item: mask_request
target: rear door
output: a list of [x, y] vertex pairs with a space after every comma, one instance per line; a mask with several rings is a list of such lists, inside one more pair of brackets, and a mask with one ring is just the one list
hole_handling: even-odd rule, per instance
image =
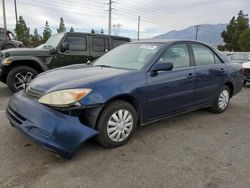
[[146, 93], [148, 97], [148, 105], [150, 120], [168, 115], [174, 114], [180, 112], [186, 111], [187, 109], [192, 108], [195, 96], [195, 68], [191, 64], [191, 60], [190, 56], [189, 49], [186, 43], [178, 43], [170, 46], [162, 56], [156, 63], [173, 63], [174, 67], [173, 71], [160, 71], [156, 76], [152, 76], [148, 74], [147, 82], [148, 82]]
[[91, 39], [91, 51], [92, 57], [91, 61], [100, 57], [110, 50], [110, 45], [109, 38], [104, 36], [103, 37], [101, 36], [92, 36]]
[[51, 63], [52, 68], [53, 68], [70, 65], [73, 64], [81, 64], [85, 63], [89, 60], [90, 56], [90, 52], [89, 52], [87, 36], [81, 35], [68, 35], [64, 40], [61, 44], [64, 42], [68, 42], [69, 44], [69, 50], [62, 52], [59, 50], [58, 54], [54, 57], [53, 62], [54, 63]]
[[213, 98], [220, 88], [224, 85], [224, 81], [227, 75], [226, 72], [227, 72], [227, 68], [225, 65], [219, 58], [214, 51], [205, 45], [198, 43], [191, 43], [191, 47], [192, 49], [193, 55], [196, 65], [195, 71], [196, 73], [196, 98], [195, 98], [197, 106], [205, 106], [209, 104]]

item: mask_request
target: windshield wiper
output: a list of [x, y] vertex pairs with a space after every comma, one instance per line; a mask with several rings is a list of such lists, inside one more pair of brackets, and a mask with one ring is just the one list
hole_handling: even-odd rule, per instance
[[114, 68], [114, 67], [106, 65], [93, 65], [95, 66], [108, 68]]

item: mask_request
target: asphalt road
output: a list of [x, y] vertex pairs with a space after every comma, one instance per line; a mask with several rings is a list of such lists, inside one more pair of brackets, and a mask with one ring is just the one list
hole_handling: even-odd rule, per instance
[[125, 146], [111, 150], [105, 149], [100, 146], [94, 141], [90, 141], [83, 145], [74, 158], [70, 161], [62, 159], [54, 154], [39, 147], [27, 139], [20, 133], [16, 129], [12, 128], [5, 117], [4, 110], [11, 94], [5, 85], [0, 85], [0, 163], [0, 187], [30, 187], [34, 188], [39, 187], [92, 187], [106, 187], [110, 188], [125, 187], [147, 187], [151, 188], [166, 187], [200, 187], [212, 188], [223, 187], [242, 187], [240, 188], [250, 187], [250, 86], [244, 89], [241, 93], [231, 100], [231, 104], [225, 113], [218, 115], [212, 114], [204, 110], [197, 111], [149, 125], [138, 129], [136, 133], [129, 142]]

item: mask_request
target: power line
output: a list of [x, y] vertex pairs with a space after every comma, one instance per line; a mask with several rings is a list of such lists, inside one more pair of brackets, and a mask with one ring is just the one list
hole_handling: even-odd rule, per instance
[[119, 23], [117, 24], [113, 24], [113, 31], [116, 36], [119, 36], [121, 26], [123, 26]]

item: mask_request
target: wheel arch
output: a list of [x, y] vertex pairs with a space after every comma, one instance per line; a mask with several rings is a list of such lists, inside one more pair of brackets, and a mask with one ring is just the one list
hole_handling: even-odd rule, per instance
[[121, 94], [123, 95], [119, 95], [114, 97], [110, 99], [106, 102], [105, 103], [102, 107], [102, 108], [99, 113], [95, 124], [96, 127], [98, 120], [99, 122], [100, 115], [106, 106], [116, 100], [121, 100], [126, 102], [133, 106], [137, 114], [137, 124], [140, 124], [142, 116], [141, 109], [141, 108], [138, 101], [132, 96], [128, 94]]
[[229, 88], [230, 92], [230, 98], [233, 96], [234, 92], [234, 86], [232, 82], [226, 82], [225, 85], [226, 86]]

